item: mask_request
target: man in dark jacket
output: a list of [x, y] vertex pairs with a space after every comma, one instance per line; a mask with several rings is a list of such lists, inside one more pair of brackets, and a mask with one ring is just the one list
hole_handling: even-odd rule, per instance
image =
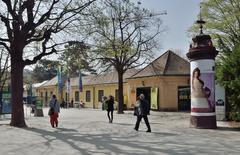
[[[114, 98], [111, 94], [109, 97], [110, 98], [106, 100], [107, 108], [107, 114], [109, 121], [109, 123], [112, 123], [113, 122], [113, 118], [114, 104]], [[111, 113], [111, 118], [109, 114]]]
[[145, 101], [145, 97], [144, 94], [140, 94], [140, 103], [138, 109], [139, 107], [139, 112], [137, 116], [137, 121], [135, 125], [135, 128], [133, 128], [137, 131], [138, 131], [139, 125], [141, 121], [142, 118], [144, 118], [145, 123], [148, 129], [146, 132], [151, 132], [151, 128], [149, 123], [147, 115], [149, 115], [150, 109], [150, 105], [146, 99]]

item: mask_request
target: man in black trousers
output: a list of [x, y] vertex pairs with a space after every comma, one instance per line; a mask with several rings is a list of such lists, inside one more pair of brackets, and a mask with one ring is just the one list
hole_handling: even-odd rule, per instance
[[149, 115], [150, 109], [150, 105], [146, 99], [145, 98], [144, 94], [140, 94], [140, 103], [138, 107], [137, 108], [138, 111], [137, 116], [137, 121], [135, 125], [135, 128], [133, 128], [137, 131], [138, 131], [139, 125], [141, 121], [142, 118], [144, 118], [145, 123], [148, 129], [146, 132], [151, 132], [151, 128], [149, 123], [147, 115]]

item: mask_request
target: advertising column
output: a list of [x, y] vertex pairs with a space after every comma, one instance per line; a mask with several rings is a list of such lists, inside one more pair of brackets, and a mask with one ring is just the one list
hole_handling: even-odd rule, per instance
[[217, 128], [216, 124], [215, 101], [215, 80], [214, 76], [215, 70], [215, 58], [218, 53], [215, 48], [212, 44], [211, 37], [208, 35], [203, 34], [202, 30], [202, 26], [205, 22], [201, 20], [197, 21], [197, 23], [200, 24], [200, 34], [193, 38], [193, 42], [190, 46], [189, 52], [187, 54], [188, 59], [190, 60], [191, 68], [191, 116], [190, 123], [192, 127], [201, 128], [210, 128], [208, 129]]

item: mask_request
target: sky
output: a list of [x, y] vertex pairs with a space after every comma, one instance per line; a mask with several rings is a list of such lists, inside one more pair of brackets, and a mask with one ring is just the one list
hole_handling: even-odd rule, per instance
[[166, 31], [162, 34], [161, 34], [159, 42], [160, 42], [160, 49], [157, 49], [155, 57], [157, 58], [158, 57], [162, 54], [168, 50], [172, 50], [177, 51], [177, 54], [179, 54], [184, 57], [185, 57], [187, 52], [188, 52], [190, 43], [191, 43], [191, 38], [188, 36], [187, 31], [194, 23], [197, 19], [197, 15], [199, 14], [200, 10], [199, 5], [201, 1], [202, 0], [132, 0], [136, 2], [141, 2], [141, 7], [143, 7], [156, 12], [160, 13], [166, 10], [167, 11], [167, 15], [161, 15], [161, 19], [163, 20], [163, 24], [166, 29]]
[[160, 55], [170, 49], [180, 50], [183, 55], [184, 55], [188, 52], [190, 43], [191, 43], [191, 38], [188, 36], [187, 31], [194, 23], [197, 19], [197, 15], [198, 15], [200, 11], [199, 6], [201, 0], [135, 0], [141, 2], [141, 6], [159, 13], [164, 11], [165, 10], [167, 11], [167, 15], [162, 15], [161, 18], [163, 21], [163, 25], [166, 26], [167, 30], [160, 38], [161, 38], [160, 43], [161, 49], [158, 51]]

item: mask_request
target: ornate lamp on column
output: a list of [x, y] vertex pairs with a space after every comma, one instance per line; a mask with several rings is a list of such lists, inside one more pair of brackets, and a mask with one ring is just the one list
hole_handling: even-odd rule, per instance
[[215, 100], [215, 80], [214, 76], [215, 72], [215, 57], [217, 56], [218, 52], [213, 45], [210, 36], [203, 33], [203, 24], [205, 24], [205, 21], [203, 21], [200, 13], [200, 18], [197, 22], [200, 26], [200, 34], [196, 36], [192, 39], [193, 43], [190, 46], [189, 52], [187, 54], [188, 59], [190, 60], [191, 68], [191, 114], [190, 123], [192, 127], [199, 128], [207, 128], [212, 129], [216, 128]]

